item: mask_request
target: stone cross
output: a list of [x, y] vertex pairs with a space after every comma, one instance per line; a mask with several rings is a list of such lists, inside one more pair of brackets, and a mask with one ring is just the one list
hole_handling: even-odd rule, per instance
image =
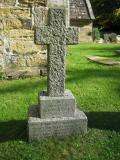
[[35, 39], [38, 44], [47, 44], [48, 48], [48, 89], [47, 94], [46, 96], [46, 92], [40, 92], [38, 100], [38, 105], [33, 107], [30, 107], [29, 112], [28, 128], [29, 134], [29, 141], [36, 139], [41, 139], [47, 137], [51, 137], [55, 136], [61, 137], [69, 135], [78, 134], [82, 134], [87, 132], [87, 118], [83, 112], [76, 108], [76, 101], [74, 96], [70, 90], [65, 90], [64, 82], [65, 76], [64, 66], [65, 48], [67, 44], [74, 44], [78, 43], [78, 28], [71, 27], [67, 28], [66, 26], [65, 19], [65, 10], [63, 9], [52, 9], [52, 7], [49, 11], [49, 26], [39, 27], [36, 30], [35, 35]]
[[48, 26], [38, 27], [35, 32], [35, 42], [38, 44], [42, 44], [47, 45], [48, 49], [48, 72], [47, 76], [48, 76], [47, 84], [48, 82], [47, 88], [47, 92], [48, 96], [55, 97], [59, 97], [64, 96], [65, 84], [65, 71], [64, 66], [65, 66], [64, 62], [64, 58], [66, 54], [66, 48], [65, 50], [66, 45], [73, 44], [77, 44], [78, 42], [78, 28], [76, 27], [66, 27], [66, 14], [64, 9], [60, 9], [50, 8], [48, 12]]

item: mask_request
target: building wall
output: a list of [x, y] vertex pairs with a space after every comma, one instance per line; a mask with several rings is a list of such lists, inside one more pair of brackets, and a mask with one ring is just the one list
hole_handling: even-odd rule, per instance
[[92, 36], [92, 32], [93, 24], [91, 20], [81, 20], [83, 21], [78, 20], [80, 21], [72, 20], [71, 19], [70, 24], [71, 26], [75, 26], [79, 27], [79, 38], [80, 42], [93, 42]]
[[84, 26], [80, 27], [80, 35], [79, 33], [80, 39], [79, 37], [81, 43], [82, 42], [92, 42], [93, 41], [92, 36], [92, 22], [86, 25], [86, 23]]
[[[47, 59], [46, 46], [42, 46], [34, 44], [34, 28], [40, 25], [46, 25], [47, 23], [47, 15], [48, 7], [53, 4], [51, 0], [47, 4], [47, 0], [0, 0], [0, 76], [2, 73], [7, 77], [15, 77], [15, 78], [23, 76], [32, 75], [38, 75], [45, 72], [46, 71], [47, 61]], [[86, 33], [90, 32], [89, 31], [91, 26], [86, 25], [80, 29], [80, 38], [82, 41], [86, 41], [91, 40], [90, 37], [86, 36]], [[66, 3], [66, 0], [63, 0], [63, 3]]]
[[38, 26], [38, 24], [42, 25], [46, 25], [47, 9], [48, 8], [44, 7], [47, 3], [43, 0], [18, 0], [6, 0], [1, 0], [0, 3], [0, 72], [4, 72], [6, 76], [21, 76], [25, 74], [26, 75], [36, 75], [40, 74], [40, 70], [47, 66], [46, 65], [46, 49], [44, 46], [36, 45], [34, 42], [34, 27]]

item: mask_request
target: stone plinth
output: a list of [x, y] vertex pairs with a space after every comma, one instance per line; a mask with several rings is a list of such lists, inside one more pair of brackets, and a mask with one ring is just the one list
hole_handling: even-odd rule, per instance
[[34, 107], [30, 107], [29, 112], [28, 128], [29, 134], [29, 141], [36, 139], [43, 139], [43, 138], [55, 136], [60, 137], [69, 136], [67, 135], [83, 134], [87, 133], [87, 118], [85, 114], [77, 109], [75, 110], [74, 115], [73, 117], [67, 117], [55, 118], [51, 118], [43, 119], [39, 118], [38, 113], [38, 106], [32, 106]]
[[46, 119], [47, 118], [53, 118], [66, 117], [70, 117], [74, 116], [74, 115], [76, 104], [75, 98], [70, 90], [66, 90], [65, 93], [65, 95], [60, 97], [54, 97], [46, 96], [46, 92], [45, 91], [41, 92], [40, 91], [39, 100], [39, 112], [40, 118]]

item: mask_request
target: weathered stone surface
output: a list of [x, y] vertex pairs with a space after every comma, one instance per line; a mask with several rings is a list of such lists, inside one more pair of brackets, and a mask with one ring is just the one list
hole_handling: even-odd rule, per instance
[[4, 58], [2, 52], [1, 54], [1, 49], [0, 51], [0, 72], [3, 72], [4, 66]]
[[70, 13], [69, 0], [48, 0], [47, 3], [47, 7], [50, 8], [60, 8], [65, 9], [66, 15], [65, 13], [66, 19], [66, 25], [69, 26], [70, 26], [70, 17], [69, 13], [70, 15], [69, 11]]
[[79, 29], [76, 27], [70, 27], [66, 29], [66, 44], [70, 44], [68, 45], [73, 44], [78, 44], [79, 40]]
[[35, 107], [31, 107], [29, 111], [28, 129], [29, 137], [29, 141], [36, 139], [41, 139], [43, 138], [55, 136], [60, 137], [77, 134], [85, 134], [87, 131], [87, 118], [83, 112], [82, 112], [77, 109], [76, 110], [73, 117], [68, 117], [54, 118], [40, 119], [38, 116], [38, 106], [33, 106]]
[[46, 68], [40, 67], [18, 67], [17, 65], [16, 70], [12, 68], [13, 69], [9, 68], [6, 68], [4, 72], [6, 76], [6, 78], [11, 79], [15, 79], [20, 78], [23, 77], [21, 78], [25, 77], [36, 76], [41, 75], [41, 71], [43, 71], [43, 76], [46, 75], [46, 71], [45, 73]]
[[17, 31], [19, 32], [19, 29], [31, 29], [32, 27], [32, 20], [30, 19], [15, 18], [4, 18], [0, 20], [1, 24], [0, 29], [1, 27], [1, 31], [3, 28], [5, 33], [8, 29], [9, 33], [11, 31], [9, 30], [18, 29]]
[[79, 33], [79, 38], [80, 36], [79, 41], [82, 42], [92, 42], [92, 35], [91, 37], [92, 33], [92, 23], [87, 24], [85, 25], [84, 23], [84, 27], [83, 25], [79, 30], [80, 30]]
[[[12, 69], [15, 71], [11, 71], [9, 75], [14, 74], [12, 75], [17, 75], [16, 73], [18, 69], [18, 67], [22, 66], [21, 71], [25, 66], [25, 74], [28, 67], [38, 66], [41, 67], [46, 67], [46, 55], [36, 54], [38, 53], [45, 48], [34, 44], [34, 30], [27, 30], [32, 28], [32, 22], [31, 18], [32, 14], [33, 11], [29, 5], [25, 7], [21, 7], [22, 2], [22, 0], [18, 8], [18, 2], [19, 1], [9, 0], [1, 0], [0, 3], [0, 28], [1, 32], [4, 36], [5, 37], [3, 45], [0, 48], [0, 52], [1, 56], [0, 63], [3, 70], [4, 66], [8, 71], [8, 68], [12, 70]], [[40, 67], [38, 74], [44, 74]], [[4, 59], [2, 59], [3, 55], [4, 53]], [[19, 72], [18, 70], [18, 74], [19, 76]], [[5, 64], [5, 66], [2, 65]], [[34, 56], [37, 55], [36, 57]]]
[[13, 39], [17, 41], [19, 39], [20, 40], [21, 39], [25, 41], [33, 41], [34, 44], [34, 31], [33, 30], [23, 29], [13, 29], [11, 30], [5, 30], [4, 33], [5, 36]]
[[22, 22], [17, 18], [10, 18], [12, 19], [8, 18], [4, 18], [3, 20], [2, 18], [2, 23], [5, 30], [16, 29], [23, 28]]
[[98, 56], [90, 55], [88, 55], [85, 57], [92, 61], [98, 63], [106, 65], [119, 65], [120, 63], [120, 61], [117, 61], [110, 58]]
[[35, 4], [33, 3], [38, 4], [45, 6], [46, 6], [47, 2], [47, 0], [19, 0], [20, 3], [31, 4]]
[[24, 30], [22, 29], [15, 29], [13, 30], [9, 30], [4, 32], [4, 36], [7, 37], [9, 37], [10, 47], [13, 52], [18, 54], [25, 54], [32, 53], [30, 54], [42, 51], [44, 48], [42, 46], [38, 45], [37, 46], [34, 42], [34, 31], [25, 29]]
[[41, 66], [46, 66], [47, 64], [47, 55], [46, 54], [42, 54], [40, 52], [33, 54], [30, 56], [29, 54], [29, 58], [28, 56], [26, 62], [28, 67], [32, 66], [36, 67], [34, 66], [38, 67], [37, 66], [43, 67]]
[[16, 0], [0, 0], [0, 4], [9, 5], [10, 5], [14, 6], [16, 2]]
[[65, 49], [65, 45], [68, 44], [74, 44], [78, 43], [78, 28], [73, 28], [75, 27], [70, 28], [66, 28], [66, 21], [65, 10], [63, 9], [49, 9], [49, 26], [41, 27], [40, 27], [37, 29], [36, 30], [35, 38], [36, 43], [41, 44], [49, 44], [48, 51], [48, 93], [49, 96], [64, 96], [64, 88], [65, 90], [64, 81], [65, 81], [64, 76], [64, 57], [66, 53]]
[[0, 8], [0, 20], [1, 24], [0, 28], [4, 30], [8, 30], [15, 29], [24, 28], [31, 29], [32, 27], [32, 21], [30, 13], [30, 8], [26, 8], [14, 7], [4, 7], [6, 6]]
[[51, 8], [58, 8], [56, 7], [61, 8], [66, 8], [68, 1], [69, 0], [48, 0], [47, 3], [48, 7]]
[[[46, 67], [47, 64], [46, 59], [47, 59], [45, 53], [44, 55], [40, 53], [36, 53], [32, 54], [23, 55], [15, 54], [10, 54], [6, 55], [6, 65], [7, 65], [6, 67], [10, 66], [8, 67], [12, 68], [13, 66], [14, 70], [17, 70], [18, 67], [27, 67], [25, 68], [30, 67]], [[1, 58], [0, 63], [2, 60]]]
[[23, 39], [18, 39], [20, 40], [15, 41], [17, 40], [14, 41], [13, 39], [11, 43], [11, 48], [14, 52], [15, 53], [24, 54], [28, 54], [32, 53], [30, 54], [38, 52], [43, 48], [41, 46], [35, 45], [33, 41], [27, 41]]
[[20, 56], [16, 54], [13, 54], [13, 56], [12, 54], [10, 58], [8, 54], [8, 57], [6, 56], [7, 59], [9, 59], [9, 61], [7, 65], [7, 66], [11, 67], [16, 68], [17, 71], [17, 67], [25, 67], [26, 66], [26, 62], [25, 58]]
[[34, 16], [34, 25], [35, 27], [42, 26], [46, 25], [47, 23], [47, 17], [48, 9], [46, 7], [36, 6], [35, 5], [33, 14]]
[[[29, 37], [27, 34], [28, 38], [28, 42], [26, 38], [22, 38], [22, 34], [21, 33], [17, 35], [17, 32], [16, 33], [16, 35], [14, 35], [14, 30], [13, 29], [12, 32], [14, 36], [12, 38], [8, 39], [4, 34], [0, 34], [0, 64], [1, 68], [0, 70], [5, 72], [6, 77], [17, 78], [17, 77], [33, 75], [40, 75], [45, 73], [45, 68], [44, 70], [41, 68], [46, 67], [47, 63], [47, 57], [46, 50], [41, 52], [41, 46], [35, 45], [33, 41], [31, 39], [29, 42]], [[18, 39], [16, 41], [14, 38], [15, 36], [17, 37], [18, 35]], [[21, 69], [19, 68], [18, 70], [18, 67], [21, 67]], [[15, 31], [19, 31], [17, 30], [16, 30]], [[25, 52], [28, 51], [27, 53]], [[34, 68], [36, 67], [37, 69]], [[30, 49], [31, 47], [31, 51]], [[31, 66], [31, 70], [30, 68]]]
[[39, 108], [39, 112], [40, 118], [44, 118], [43, 119], [47, 118], [51, 118], [66, 117], [70, 117], [74, 116], [75, 109], [76, 107], [76, 103], [75, 98], [71, 92], [70, 90], [65, 90], [64, 96], [62, 97], [53, 97], [45, 96], [48, 94], [44, 91], [42, 92], [40, 92], [39, 97], [39, 103], [40, 107]]
[[29, 18], [30, 16], [30, 8], [26, 8], [14, 7], [0, 7], [0, 14], [1, 18], [4, 17], [11, 17], [9, 18], [14, 17]]

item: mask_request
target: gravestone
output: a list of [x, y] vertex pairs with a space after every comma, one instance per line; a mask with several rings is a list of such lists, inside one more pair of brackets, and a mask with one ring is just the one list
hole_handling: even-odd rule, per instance
[[75, 98], [70, 90], [65, 89], [65, 77], [64, 60], [66, 53], [65, 46], [71, 44], [77, 44], [78, 42], [78, 28], [74, 27], [66, 27], [66, 20], [65, 9], [58, 9], [51, 8], [49, 9], [48, 18], [48, 26], [40, 27], [36, 29], [35, 34], [35, 42], [38, 44], [43, 44], [48, 46], [48, 61], [47, 84], [47, 91], [43, 91], [39, 93], [38, 98], [38, 105], [30, 107], [29, 112], [28, 126], [29, 136], [29, 140], [45, 138], [45, 137], [58, 136], [64, 136], [73, 134], [77, 134], [81, 133], [82, 134], [87, 132], [87, 118], [85, 114], [81, 111], [79, 111], [76, 107], [76, 102]]

